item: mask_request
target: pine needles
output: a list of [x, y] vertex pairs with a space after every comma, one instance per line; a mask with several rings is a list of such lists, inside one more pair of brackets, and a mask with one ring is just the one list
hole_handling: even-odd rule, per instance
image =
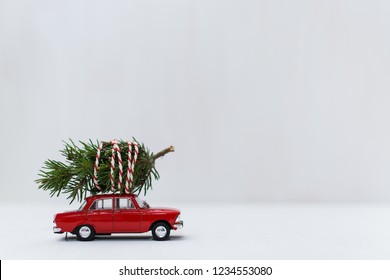
[[[64, 141], [64, 147], [60, 152], [66, 158], [65, 163], [54, 160], [46, 160], [43, 167], [38, 175], [40, 178], [35, 181], [38, 185], [38, 188], [49, 191], [51, 196], [57, 195], [58, 196], [62, 193], [67, 194], [71, 204], [74, 200], [83, 201], [86, 196], [101, 193], [108, 193], [112, 192], [110, 174], [111, 145], [104, 145], [101, 151], [98, 173], [98, 179], [101, 190], [96, 187], [93, 180], [94, 165], [99, 142], [80, 142], [81, 146], [79, 148], [71, 139], [69, 143]], [[152, 189], [152, 180], [159, 180], [159, 174], [155, 167], [155, 160], [174, 150], [172, 146], [160, 152], [155, 155], [146, 148], [143, 143], [139, 143], [134, 139], [133, 141], [137, 143], [139, 148], [138, 158], [134, 168], [133, 179], [133, 184], [129, 192], [138, 194], [142, 192], [145, 194], [150, 189]], [[127, 170], [127, 155], [129, 150], [127, 142], [119, 141], [118, 143], [123, 161], [123, 170]], [[114, 179], [117, 183], [119, 173], [117, 164], [114, 171]], [[116, 192], [121, 193], [125, 192], [124, 185]], [[123, 172], [122, 181], [125, 182], [126, 172]]]

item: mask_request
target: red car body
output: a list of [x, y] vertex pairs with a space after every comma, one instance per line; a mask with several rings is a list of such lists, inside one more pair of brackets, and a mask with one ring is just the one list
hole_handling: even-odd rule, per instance
[[150, 208], [146, 202], [139, 199], [136, 195], [132, 194], [127, 195], [125, 194], [107, 194], [105, 195], [99, 195], [88, 197], [79, 210], [75, 211], [59, 213], [55, 215], [54, 220], [55, 225], [53, 229], [54, 233], [60, 233], [69, 232], [76, 235], [79, 240], [86, 241], [93, 240], [96, 235], [105, 235], [115, 233], [141, 233], [151, 231], [155, 240], [167, 240], [171, 229], [175, 230], [182, 227], [184, 223], [179, 219], [180, 211], [175, 209], [163, 208]]

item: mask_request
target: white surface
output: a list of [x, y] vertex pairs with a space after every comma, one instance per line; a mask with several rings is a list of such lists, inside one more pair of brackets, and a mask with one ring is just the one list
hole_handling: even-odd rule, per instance
[[107, 1], [103, 0], [1, 0], [0, 5], [0, 143], [2, 148], [0, 164], [0, 199], [13, 202], [14, 198], [46, 202], [47, 194], [37, 191], [33, 182], [46, 159], [60, 159], [61, 140], [128, 139], [134, 136], [156, 152], [172, 144], [177, 152], [156, 163], [163, 179], [153, 192], [162, 200], [197, 202], [276, 201], [390, 201], [390, 55], [390, 2], [386, 0], [152, 0], [145, 1], [131, 0]]
[[168, 204], [164, 206], [181, 207], [184, 229], [172, 233], [171, 240], [164, 242], [153, 241], [150, 234], [126, 235], [107, 237], [100, 237], [91, 242], [79, 242], [73, 236], [66, 241], [63, 235], [52, 234], [52, 218], [54, 213], [58, 212], [58, 205], [35, 205], [21, 206], [2, 204], [0, 208], [0, 217], [2, 228], [0, 232], [0, 259], [176, 259], [390, 259], [390, 225], [388, 221], [390, 206], [369, 204], [329, 204], [240, 204], [236, 205], [220, 204], [188, 205]]

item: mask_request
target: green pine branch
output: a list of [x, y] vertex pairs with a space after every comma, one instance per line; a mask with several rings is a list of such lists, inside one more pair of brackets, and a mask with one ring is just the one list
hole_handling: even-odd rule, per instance
[[[50, 160], [45, 161], [43, 167], [38, 175], [39, 179], [35, 180], [39, 188], [50, 192], [51, 196], [57, 195], [58, 196], [62, 193], [67, 194], [71, 204], [75, 200], [82, 201], [86, 196], [101, 193], [108, 193], [112, 192], [111, 188], [110, 173], [110, 159], [112, 154], [111, 150], [112, 146], [107, 142], [105, 142], [101, 151], [98, 173], [98, 180], [101, 191], [96, 187], [93, 180], [94, 165], [99, 142], [80, 142], [81, 146], [78, 146], [70, 139], [69, 143], [64, 141], [64, 147], [60, 152], [65, 158], [65, 162]], [[139, 147], [138, 158], [134, 167], [133, 180], [133, 185], [129, 192], [138, 194], [142, 192], [145, 194], [150, 189], [152, 189], [152, 180], [159, 180], [159, 174], [155, 167], [155, 160], [174, 150], [175, 149], [171, 146], [154, 155], [148, 148], [134, 139]], [[124, 187], [126, 179], [128, 147], [127, 142], [119, 141], [119, 145], [123, 164], [123, 171], [122, 186], [120, 190], [117, 190], [117, 184], [119, 173], [117, 163], [114, 171], [115, 187], [118, 193], [125, 193]]]

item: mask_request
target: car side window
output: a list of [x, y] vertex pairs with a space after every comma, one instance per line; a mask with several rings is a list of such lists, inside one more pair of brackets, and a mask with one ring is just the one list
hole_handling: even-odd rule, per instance
[[97, 200], [91, 205], [90, 210], [107, 210], [112, 209], [112, 200], [111, 198], [109, 199], [103, 199]]
[[127, 198], [117, 198], [116, 201], [116, 209], [130, 209], [135, 208], [131, 200]]

